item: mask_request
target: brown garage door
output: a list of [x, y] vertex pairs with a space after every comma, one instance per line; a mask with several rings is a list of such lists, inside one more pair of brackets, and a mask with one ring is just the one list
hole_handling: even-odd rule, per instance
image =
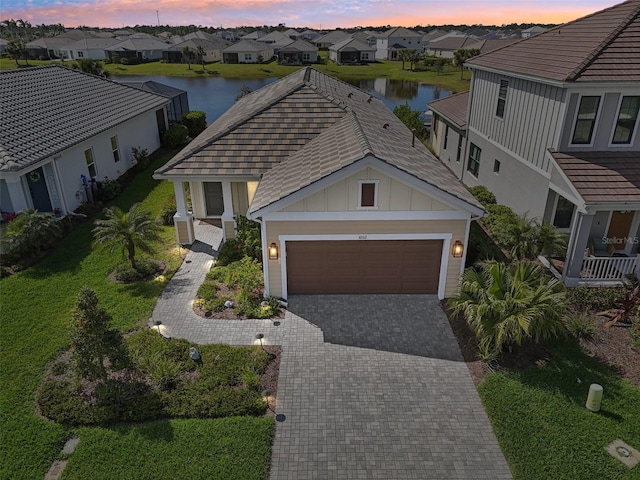
[[288, 294], [358, 294], [371, 293], [375, 294], [392, 293], [437, 294], [442, 248], [442, 240], [390, 240], [378, 241], [368, 240], [366, 241], [298, 241], [286, 242]]

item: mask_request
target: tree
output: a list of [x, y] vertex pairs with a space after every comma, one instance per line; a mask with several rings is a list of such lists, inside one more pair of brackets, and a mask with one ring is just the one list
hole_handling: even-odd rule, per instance
[[461, 81], [463, 79], [464, 63], [471, 58], [476, 56], [480, 54], [480, 50], [476, 49], [459, 49], [454, 52], [454, 61], [455, 65], [459, 67], [461, 76], [460, 77]]
[[72, 65], [72, 68], [79, 70], [83, 72], [107, 78], [111, 76], [111, 72], [104, 70], [103, 62], [87, 58], [77, 59]]
[[566, 240], [563, 234], [547, 222], [540, 223], [536, 219], [528, 218], [526, 213], [518, 216], [508, 215], [492, 224], [492, 231], [500, 243], [517, 259], [536, 259], [540, 254], [553, 255], [562, 255], [566, 249]]
[[417, 65], [421, 58], [421, 54], [419, 53], [415, 50], [410, 50], [408, 55], [408, 59], [410, 63], [410, 67], [411, 71], [414, 71], [414, 67]]
[[186, 46], [182, 48], [181, 52], [183, 57], [183, 61], [186, 60], [188, 64], [188, 69], [191, 70], [190, 64], [191, 62], [191, 57], [192, 53], [190, 47]]
[[423, 120], [420, 118], [421, 112], [418, 110], [412, 110], [410, 106], [406, 103], [402, 105], [398, 105], [394, 108], [393, 113], [410, 129], [415, 132], [420, 139], [426, 138], [426, 131]]
[[7, 53], [16, 63], [16, 67], [20, 66], [19, 65], [18, 59], [25, 59], [27, 67], [29, 65], [28, 62], [25, 45], [23, 41], [19, 39], [11, 39], [7, 41], [6, 49]]
[[251, 93], [252, 93], [252, 89], [249, 87], [245, 85], [246, 86], [242, 86], [235, 98], [235, 101], [237, 101], [243, 97]]
[[548, 278], [540, 267], [531, 262], [516, 262], [510, 265], [491, 260], [481, 262], [474, 267], [465, 270], [458, 294], [450, 299], [448, 303], [454, 314], [462, 314], [478, 338], [480, 354], [485, 359], [495, 358], [502, 350], [504, 346], [520, 345], [526, 338], [538, 342], [564, 335], [567, 330], [563, 315], [566, 304], [565, 286], [554, 278]]
[[150, 211], [142, 208], [141, 204], [135, 203], [127, 213], [116, 207], [104, 209], [106, 219], [96, 220], [93, 231], [96, 243], [103, 246], [113, 252], [116, 247], [121, 247], [131, 264], [132, 268], [136, 269], [135, 256], [136, 249], [149, 253], [153, 251], [152, 242], [159, 239], [160, 224], [152, 216]]
[[202, 71], [204, 71], [204, 61], [205, 51], [203, 47], [202, 46], [198, 46], [196, 50], [196, 54], [202, 66]]
[[402, 70], [405, 70], [405, 61], [409, 61], [409, 57], [410, 53], [408, 49], [402, 49], [397, 51], [397, 58], [402, 61]]
[[79, 376], [90, 381], [97, 380], [107, 381], [108, 376], [107, 359], [112, 369], [119, 369], [126, 366], [128, 357], [126, 347], [123, 341], [121, 331], [110, 329], [111, 316], [103, 309], [98, 307], [98, 299], [94, 291], [87, 287], [83, 287], [78, 296], [76, 307], [73, 313], [71, 329], [71, 336], [72, 358], [75, 364]]

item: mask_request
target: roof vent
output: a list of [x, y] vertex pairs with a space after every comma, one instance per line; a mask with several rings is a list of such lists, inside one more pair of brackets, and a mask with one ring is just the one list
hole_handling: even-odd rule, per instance
[[368, 103], [372, 103], [371, 102], [373, 98], [371, 95], [367, 100]]
[[385, 123], [384, 125], [383, 123], [383, 128], [386, 129], [388, 129], [390, 125], [388, 124], [390, 123]]
[[349, 92], [347, 96], [349, 98], [351, 98], [353, 96], [353, 92]]

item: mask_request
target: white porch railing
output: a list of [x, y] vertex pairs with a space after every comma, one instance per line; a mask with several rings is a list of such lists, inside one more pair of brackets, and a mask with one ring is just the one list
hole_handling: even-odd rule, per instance
[[591, 281], [622, 280], [625, 275], [640, 271], [640, 255], [633, 257], [587, 257], [583, 259], [582, 268], [580, 275], [581, 280]]

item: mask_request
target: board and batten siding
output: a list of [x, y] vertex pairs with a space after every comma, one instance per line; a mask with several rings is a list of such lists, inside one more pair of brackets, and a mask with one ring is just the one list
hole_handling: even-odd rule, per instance
[[[564, 99], [564, 90], [558, 87], [536, 82], [479, 70], [474, 70], [472, 101], [469, 128], [506, 148], [541, 170], [548, 172], [550, 167], [549, 160], [545, 154], [549, 147], [556, 147], [561, 129]], [[501, 79], [509, 81], [506, 105], [503, 118], [496, 117], [496, 110]]]
[[378, 181], [378, 211], [435, 211], [452, 210], [451, 207], [399, 181], [372, 168], [368, 167], [345, 179], [339, 181], [328, 187], [284, 208], [283, 212], [333, 212], [358, 211], [358, 197], [359, 181]]
[[[266, 231], [266, 245], [273, 243], [280, 244], [280, 235], [296, 235], [317, 236], [319, 241], [324, 236], [339, 235], [354, 235], [354, 240], [363, 235], [383, 234], [392, 235], [415, 234], [452, 234], [452, 241], [458, 240], [465, 241], [466, 220], [416, 220], [380, 221], [373, 220], [369, 221], [266, 221], [262, 224]], [[450, 297], [456, 293], [459, 285], [462, 258], [452, 258], [449, 250], [442, 253], [448, 256], [445, 290], [445, 297]], [[281, 257], [277, 260], [268, 260], [268, 273], [269, 295], [276, 297], [282, 297], [282, 284]]]

